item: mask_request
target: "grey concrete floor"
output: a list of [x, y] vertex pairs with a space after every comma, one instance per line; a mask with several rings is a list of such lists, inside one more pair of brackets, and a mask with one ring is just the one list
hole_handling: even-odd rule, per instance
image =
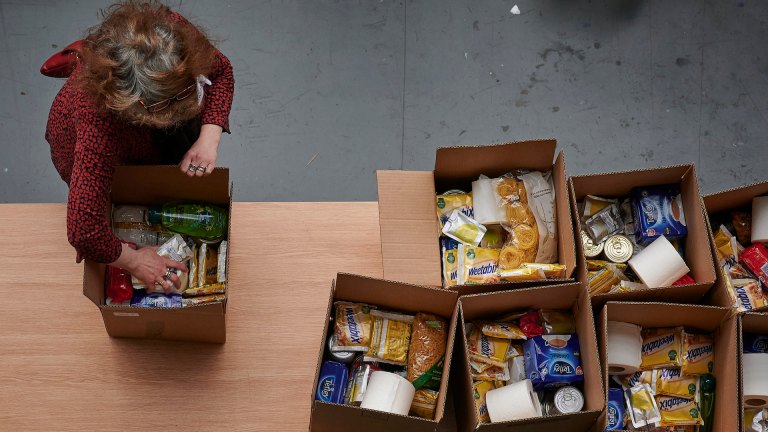
[[[233, 133], [222, 141], [219, 163], [232, 169], [236, 201], [375, 200], [375, 169], [432, 169], [435, 147], [492, 143], [529, 138], [555, 137], [565, 152], [569, 174], [593, 172], [689, 162], [697, 163], [703, 192], [710, 192], [768, 177], [763, 169], [768, 155], [768, 53], [768, 2], [753, 0], [592, 0], [497, 0], [243, 1], [168, 3], [207, 30], [234, 65], [237, 84], [231, 119]], [[0, 101], [0, 202], [65, 202], [67, 189], [53, 168], [44, 134], [49, 106], [62, 82], [39, 75], [38, 67], [51, 53], [83, 35], [85, 28], [98, 23], [98, 10], [110, 1], [0, 1]], [[509, 13], [516, 3], [522, 14]]]

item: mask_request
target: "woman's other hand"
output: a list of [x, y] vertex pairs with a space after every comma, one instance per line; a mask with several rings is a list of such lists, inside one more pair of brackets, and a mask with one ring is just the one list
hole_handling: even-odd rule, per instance
[[184, 272], [188, 272], [188, 268], [183, 263], [175, 261], [169, 258], [161, 256], [156, 253], [157, 247], [146, 247], [135, 250], [124, 244], [122, 253], [118, 259], [110, 265], [119, 267], [129, 271], [132, 275], [141, 280], [149, 287], [156, 285], [161, 285], [166, 293], [174, 287], [178, 289], [180, 286], [180, 280], [175, 274], [171, 274], [168, 278], [164, 278], [169, 269], [178, 269]]
[[216, 165], [218, 148], [223, 129], [220, 126], [211, 124], [202, 125], [199, 137], [186, 154], [179, 165], [179, 169], [191, 177], [196, 176], [198, 177], [210, 175]]

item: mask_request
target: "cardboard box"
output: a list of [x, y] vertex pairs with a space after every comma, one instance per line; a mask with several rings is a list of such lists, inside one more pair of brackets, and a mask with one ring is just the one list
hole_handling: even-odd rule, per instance
[[[456, 400], [457, 423], [460, 431], [500, 431], [504, 430], [527, 431], [558, 430], [573, 432], [592, 430], [606, 405], [602, 380], [592, 311], [588, 297], [579, 283], [572, 283], [543, 287], [538, 287], [464, 296], [460, 298], [460, 322], [457, 346], [459, 353], [452, 376]], [[543, 417], [500, 423], [478, 423], [472, 392], [472, 381], [465, 332], [465, 324], [474, 320], [494, 317], [513, 311], [542, 308], [551, 309], [569, 309], [575, 314], [582, 366], [584, 374], [584, 391], [585, 403], [584, 410], [574, 414]]]
[[737, 380], [738, 384], [738, 407], [733, 407], [738, 410], [738, 415], [741, 425], [738, 430], [744, 430], [749, 425], [743, 424], [743, 413], [746, 406], [744, 402], [744, 396], [743, 389], [745, 377], [743, 375], [743, 360], [744, 340], [743, 335], [746, 333], [752, 333], [764, 335], [768, 335], [768, 313], [761, 313], [749, 312], [740, 316], [738, 320], [738, 333], [739, 337], [737, 350], [738, 360], [738, 376]]
[[[622, 302], [608, 302], [603, 307], [597, 324], [600, 343], [601, 362], [603, 366], [603, 380], [607, 394], [608, 383], [606, 342], [607, 338], [607, 321], [618, 321], [636, 324], [644, 328], [653, 328], [683, 326], [690, 331], [694, 329], [712, 333], [714, 341], [714, 366], [712, 374], [716, 377], [715, 409], [713, 431], [737, 431], [740, 417], [737, 397], [738, 393], [737, 360], [736, 351], [739, 347], [737, 331], [737, 320], [727, 309], [713, 306], [673, 304], [668, 303]], [[602, 417], [599, 430], [604, 430], [606, 423], [606, 417]]]
[[[580, 228], [579, 215], [576, 202], [582, 201], [586, 195], [593, 195], [607, 198], [628, 196], [631, 190], [635, 187], [680, 183], [681, 193], [688, 233], [685, 239], [685, 260], [696, 283], [672, 287], [663, 287], [620, 293], [609, 293], [592, 296], [593, 305], [598, 311], [607, 301], [656, 301], [697, 303], [707, 292], [714, 282], [715, 278], [714, 262], [711, 255], [709, 238], [699, 191], [695, 167], [691, 164], [608, 173], [574, 176], [569, 179], [569, 187], [572, 205], [573, 224], [577, 234]], [[578, 269], [577, 274], [578, 280], [586, 284], [588, 278], [586, 262], [580, 235], [577, 236], [577, 247]]]
[[312, 406], [309, 430], [315, 432], [348, 431], [385, 432], [395, 431], [432, 432], [443, 422], [446, 406], [446, 398], [458, 316], [457, 301], [457, 293], [450, 291], [341, 273], [340, 272], [331, 288], [326, 315], [326, 322], [330, 322], [334, 301], [345, 301], [365, 303], [376, 306], [380, 309], [414, 314], [418, 312], [432, 313], [450, 321], [442, 379], [434, 421], [411, 416], [404, 416], [365, 409], [353, 406], [327, 403], [314, 400], [328, 336], [333, 329], [328, 326], [323, 328], [320, 348], [314, 380], [310, 393]]
[[[732, 210], [747, 206], [751, 206], [752, 198], [768, 194], [768, 181], [755, 183], [736, 188], [729, 189], [724, 191], [707, 195], [703, 197], [708, 233], [710, 240], [713, 261], [716, 267], [716, 280], [714, 286], [708, 294], [708, 303], [719, 306], [728, 307], [732, 307], [731, 298], [727, 290], [722, 269], [719, 265], [714, 244], [714, 231], [720, 227], [711, 226], [710, 217], [715, 214], [723, 211]], [[760, 308], [764, 310], [768, 308]]]
[[[225, 322], [227, 301], [173, 309], [105, 305], [105, 273], [106, 265], [87, 261], [84, 266], [83, 294], [95, 304], [101, 312], [107, 332], [111, 337], [145, 338], [222, 343], [226, 341]], [[228, 223], [231, 228], [231, 188], [228, 168], [215, 168], [211, 175], [203, 178], [191, 178], [180, 172], [176, 166], [123, 166], [117, 168], [114, 174], [110, 198], [112, 204], [155, 205], [173, 201], [210, 203], [229, 209]]]
[[464, 294], [535, 285], [550, 284], [572, 280], [576, 264], [574, 239], [567, 192], [564, 156], [561, 151], [555, 159], [556, 143], [555, 139], [524, 141], [496, 145], [438, 148], [434, 171], [377, 171], [382, 251], [384, 278], [431, 286], [442, 286], [441, 275], [441, 256], [439, 248], [439, 228], [436, 211], [436, 195], [450, 189], [471, 190], [471, 183], [483, 174], [489, 177], [497, 177], [515, 169], [525, 169], [545, 171], [552, 170], [556, 204], [559, 263], [567, 266], [566, 279], [529, 282], [458, 286], [452, 288]]

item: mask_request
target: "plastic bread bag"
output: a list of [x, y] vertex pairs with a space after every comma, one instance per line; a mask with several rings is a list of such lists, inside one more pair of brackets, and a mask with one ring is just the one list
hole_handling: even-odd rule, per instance
[[544, 173], [537, 171], [532, 171], [519, 175], [522, 181], [528, 196], [528, 204], [535, 215], [539, 233], [538, 240], [538, 249], [535, 262], [540, 263], [551, 263], [556, 262], [558, 258], [557, 245], [557, 226], [555, 208], [555, 194], [550, 170]]
[[[182, 262], [189, 260], [192, 255], [192, 251], [181, 235], [175, 234], [171, 239], [159, 246], [156, 252], [161, 256], [167, 257], [175, 261]], [[180, 293], [186, 290], [188, 286], [188, 274], [178, 269], [170, 269], [176, 274], [180, 281], [180, 288], [172, 288], [168, 293]], [[141, 281], [132, 275], [132, 281], [134, 289], [146, 289], [149, 293], [154, 292], [161, 293], [165, 292], [162, 286], [156, 284], [148, 287]]]
[[417, 313], [413, 321], [407, 360], [407, 378], [417, 390], [423, 388], [438, 389], [441, 383], [448, 333], [448, 323], [442, 318], [435, 315], [423, 313]]
[[378, 310], [372, 310], [370, 314], [372, 318], [372, 329], [370, 346], [367, 353], [364, 357], [364, 361], [369, 362], [377, 362], [405, 366], [407, 361], [412, 328], [413, 316], [390, 312], [385, 312]]
[[371, 340], [372, 326], [372, 319], [370, 312], [374, 307], [365, 304], [346, 302], [335, 302], [335, 316], [334, 333], [336, 337], [336, 346], [331, 350], [336, 351], [368, 351]]

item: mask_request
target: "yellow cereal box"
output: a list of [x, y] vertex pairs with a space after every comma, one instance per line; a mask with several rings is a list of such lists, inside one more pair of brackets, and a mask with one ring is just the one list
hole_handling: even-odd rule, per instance
[[642, 334], [643, 340], [641, 358], [641, 370], [648, 370], [665, 367], [679, 367], [682, 365], [681, 354], [682, 327], [674, 328], [659, 328], [643, 329]]

